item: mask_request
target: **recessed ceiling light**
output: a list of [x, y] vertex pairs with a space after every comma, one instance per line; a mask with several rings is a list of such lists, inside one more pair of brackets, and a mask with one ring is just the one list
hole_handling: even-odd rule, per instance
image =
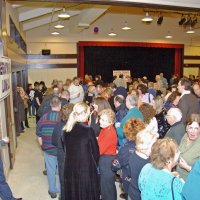
[[191, 34], [195, 33], [195, 31], [191, 26], [186, 32], [187, 34]]
[[122, 30], [128, 31], [126, 30], [131, 30], [131, 27], [129, 27], [127, 22], [125, 20], [125, 25], [126, 26], [122, 27]]
[[166, 39], [170, 39], [174, 37], [171, 35], [166, 35], [165, 37]]
[[116, 36], [117, 34], [113, 32], [111, 32], [107, 35], [112, 36]]

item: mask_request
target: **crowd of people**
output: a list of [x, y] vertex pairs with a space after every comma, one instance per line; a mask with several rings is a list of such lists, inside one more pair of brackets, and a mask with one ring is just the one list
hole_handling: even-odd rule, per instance
[[65, 83], [54, 79], [51, 88], [47, 88], [44, 82], [35, 82], [32, 89], [32, 83], [28, 85], [26, 92], [19, 86], [18, 91], [23, 107], [24, 118], [20, 118], [20, 124], [23, 131], [23, 122], [28, 129], [28, 117], [36, 116], [36, 134], [44, 154], [44, 159], [48, 183], [48, 192], [52, 199], [58, 197], [62, 200], [117, 200], [117, 194], [115, 182], [119, 182], [121, 190], [120, 198], [128, 200], [169, 200], [173, 199], [198, 200], [200, 195], [197, 185], [192, 185], [199, 180], [200, 158], [200, 80], [183, 77], [179, 79], [176, 74], [168, 81], [162, 73], [155, 76], [155, 82], [149, 81], [146, 77], [134, 79], [130, 77], [126, 81], [122, 74], [110, 83], [104, 83], [100, 75], [96, 75], [94, 81], [92, 75], [85, 75], [84, 81], [76, 76], [72, 80], [67, 79]]

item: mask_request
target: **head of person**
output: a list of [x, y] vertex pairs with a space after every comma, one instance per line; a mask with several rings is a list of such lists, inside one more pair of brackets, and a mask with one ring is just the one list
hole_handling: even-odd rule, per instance
[[175, 106], [177, 106], [179, 102], [181, 94], [179, 92], [175, 91], [176, 92], [172, 92], [168, 98], [167, 101], [168, 102], [174, 105]]
[[119, 78], [123, 79], [123, 74], [121, 74], [120, 73]]
[[102, 110], [99, 114], [99, 120], [100, 126], [101, 128], [105, 128], [109, 126], [114, 124], [115, 118], [115, 113], [111, 110], [113, 109], [106, 109]]
[[32, 88], [32, 84], [30, 82], [27, 86], [27, 87], [30, 91]]
[[189, 79], [185, 78], [181, 78], [178, 83], [178, 90], [181, 94], [185, 91], [190, 91], [191, 89], [191, 83]]
[[151, 105], [147, 103], [142, 103], [142, 104], [139, 108], [140, 111], [143, 115], [144, 116], [144, 120], [145, 124], [149, 124], [151, 120], [152, 120], [156, 113], [156, 112], [152, 105]]
[[61, 112], [61, 117], [62, 121], [67, 121], [69, 117], [69, 116], [73, 110], [74, 104], [72, 103], [68, 103], [69, 104], [65, 104], [63, 107], [62, 105]]
[[95, 81], [101, 80], [101, 75], [96, 75], [95, 77]]
[[44, 81], [40, 81], [40, 86], [41, 84], [44, 88], [46, 86]]
[[166, 169], [170, 172], [172, 168], [176, 166], [178, 160], [180, 155], [180, 153], [178, 150], [178, 146], [176, 142], [172, 139], [167, 137], [163, 139], [158, 139], [153, 145], [151, 151], [151, 156], [150, 154], [152, 166], [158, 169]]
[[55, 96], [51, 98], [50, 105], [52, 110], [56, 111], [60, 111], [61, 109], [61, 102], [59, 98], [60, 97]]
[[88, 92], [92, 94], [96, 94], [96, 87], [93, 85], [89, 85], [88, 88]]
[[34, 86], [35, 90], [38, 90], [39, 88], [39, 84], [40, 86], [39, 82], [35, 81], [37, 82], [34, 82]]
[[154, 132], [153, 131], [146, 128], [144, 129], [143, 129], [137, 133], [135, 142], [136, 144], [136, 150], [141, 152], [145, 152], [148, 157], [150, 155], [152, 146], [156, 141], [159, 136], [158, 133]]
[[101, 96], [108, 100], [109, 99], [113, 96], [113, 90], [109, 87], [107, 87], [101, 94]]
[[64, 87], [63, 81], [58, 81], [57, 86], [57, 87], [61, 93], [63, 91], [63, 87]]
[[117, 87], [115, 83], [111, 82], [113, 83], [109, 83], [108, 86], [109, 87], [114, 91], [116, 91]]
[[79, 86], [80, 81], [78, 77], [74, 77], [73, 79], [73, 83], [75, 86]]
[[114, 97], [114, 104], [115, 108], [117, 108], [122, 104], [123, 104], [125, 100], [123, 96], [122, 95], [118, 95]]
[[193, 86], [193, 90], [195, 94], [199, 97], [200, 97], [200, 85], [197, 83], [196, 82]]
[[135, 141], [137, 133], [145, 128], [145, 125], [143, 121], [139, 118], [132, 118], [128, 120], [127, 120], [125, 124], [124, 125], [123, 129], [124, 135], [125, 135], [127, 140], [131, 141]]
[[148, 88], [154, 88], [154, 83], [153, 82], [149, 82], [148, 84]]
[[191, 141], [191, 142], [196, 140], [199, 137], [200, 133], [200, 114], [191, 114], [187, 121], [186, 126], [186, 130], [189, 141]]
[[161, 78], [160, 75], [156, 75], [155, 79], [157, 82], [160, 81]]
[[141, 96], [141, 94], [146, 94], [148, 89], [146, 85], [142, 84], [139, 84], [137, 87], [138, 92]]
[[138, 104], [138, 96], [136, 95], [129, 94], [126, 98], [126, 106], [129, 110], [130, 109], [137, 106]]
[[75, 104], [66, 124], [63, 129], [64, 130], [67, 132], [69, 132], [73, 129], [74, 125], [78, 122], [86, 122], [88, 119], [90, 113], [90, 109], [88, 105], [86, 103], [82, 102]]
[[101, 94], [103, 90], [103, 86], [101, 84], [97, 84], [96, 86], [96, 90], [97, 94]]
[[95, 97], [93, 101], [94, 112], [95, 111], [98, 113], [102, 111], [104, 109], [111, 108], [110, 104], [109, 103], [105, 98], [101, 97]]
[[156, 112], [156, 114], [158, 114], [162, 112], [164, 106], [164, 102], [162, 97], [161, 96], [157, 96], [154, 98], [154, 102], [153, 106]]
[[59, 97], [61, 93], [60, 92], [57, 86], [53, 88], [53, 96], [55, 96]]
[[58, 80], [56, 79], [54, 79], [51, 84], [52, 88], [57, 87]]
[[67, 90], [63, 90], [61, 93], [61, 98], [68, 100], [69, 100], [70, 96], [70, 92]]
[[170, 108], [167, 113], [166, 117], [167, 121], [170, 125], [171, 126], [177, 122], [181, 121], [182, 117], [182, 113], [180, 109], [178, 108]]

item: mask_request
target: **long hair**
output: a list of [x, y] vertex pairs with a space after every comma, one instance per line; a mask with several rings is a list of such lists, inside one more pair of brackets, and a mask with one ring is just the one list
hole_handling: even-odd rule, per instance
[[77, 103], [73, 108], [73, 110], [69, 116], [69, 118], [66, 124], [63, 129], [64, 130], [67, 132], [70, 132], [73, 128], [76, 122], [83, 122], [87, 120], [89, 116], [90, 112], [89, 106], [85, 103], [81, 102], [82, 103]]

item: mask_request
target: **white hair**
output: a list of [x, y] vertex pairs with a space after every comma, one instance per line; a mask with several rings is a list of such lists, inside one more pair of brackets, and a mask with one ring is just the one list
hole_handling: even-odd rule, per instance
[[180, 109], [178, 108], [170, 108], [167, 113], [167, 115], [173, 116], [176, 120], [176, 122], [181, 121], [182, 117], [182, 113]]

